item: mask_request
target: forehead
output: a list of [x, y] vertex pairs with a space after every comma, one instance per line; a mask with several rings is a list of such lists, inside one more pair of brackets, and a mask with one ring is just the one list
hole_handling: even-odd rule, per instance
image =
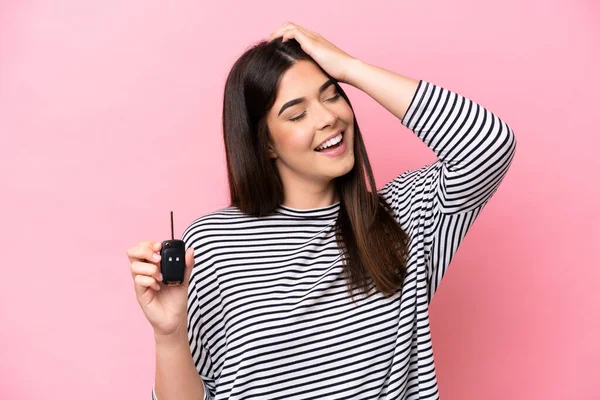
[[280, 104], [295, 98], [317, 94], [318, 89], [328, 78], [314, 63], [304, 60], [300, 60], [290, 67], [282, 76], [278, 89], [275, 104]]

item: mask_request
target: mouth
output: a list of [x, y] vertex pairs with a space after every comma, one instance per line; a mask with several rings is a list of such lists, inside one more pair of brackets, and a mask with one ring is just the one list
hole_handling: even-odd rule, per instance
[[331, 150], [339, 148], [342, 144], [344, 139], [344, 135], [345, 131], [340, 131], [337, 135], [332, 138], [327, 140], [314, 150], [314, 151], [319, 152], [324, 152], [331, 151]]

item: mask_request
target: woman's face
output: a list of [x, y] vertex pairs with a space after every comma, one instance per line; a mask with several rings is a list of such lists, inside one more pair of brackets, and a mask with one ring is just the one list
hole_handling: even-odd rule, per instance
[[[307, 183], [320, 185], [329, 184], [332, 179], [345, 174], [351, 170], [354, 164], [353, 142], [354, 134], [353, 130], [354, 118], [353, 112], [348, 103], [338, 94], [334, 84], [323, 86], [329, 79], [313, 62], [302, 60], [297, 62], [284, 73], [280, 82], [274, 105], [267, 115], [267, 122], [271, 135], [270, 142], [269, 157], [273, 158], [285, 186], [301, 180], [303, 185]], [[336, 156], [315, 150], [327, 139], [340, 131], [343, 132], [340, 147], [336, 151], [345, 150]]]

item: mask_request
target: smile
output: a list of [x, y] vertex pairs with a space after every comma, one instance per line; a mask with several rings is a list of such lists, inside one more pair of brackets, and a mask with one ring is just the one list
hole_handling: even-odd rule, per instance
[[334, 148], [338, 148], [343, 140], [343, 131], [339, 133], [334, 137], [326, 141], [314, 150], [320, 152], [326, 149]]
[[346, 142], [343, 138], [343, 132], [335, 137], [325, 142], [325, 143], [315, 150], [318, 153], [330, 157], [336, 157], [342, 155], [346, 152]]

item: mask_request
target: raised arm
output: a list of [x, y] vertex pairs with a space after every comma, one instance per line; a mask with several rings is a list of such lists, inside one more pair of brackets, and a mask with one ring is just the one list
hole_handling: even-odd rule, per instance
[[442, 213], [457, 213], [471, 210], [484, 204], [496, 190], [507, 171], [515, 153], [516, 141], [513, 131], [508, 125], [494, 114], [477, 103], [456, 93], [423, 80], [417, 80], [374, 66], [355, 60], [352, 68], [348, 69], [348, 83], [365, 92], [401, 120], [402, 124], [410, 129], [438, 156], [442, 170], [436, 191], [439, 198], [438, 207]]
[[424, 80], [418, 81], [413, 91], [414, 80], [376, 67], [363, 65], [355, 70], [363, 73], [355, 82], [395, 115], [439, 157], [437, 161], [417, 169], [403, 172], [383, 187], [380, 192], [392, 207], [397, 218], [424, 235], [423, 259], [426, 264], [428, 282], [428, 300], [430, 301], [440, 284], [454, 255], [472, 225], [503, 180], [515, 155], [516, 140], [512, 129], [497, 116], [477, 103], [459, 94]]

